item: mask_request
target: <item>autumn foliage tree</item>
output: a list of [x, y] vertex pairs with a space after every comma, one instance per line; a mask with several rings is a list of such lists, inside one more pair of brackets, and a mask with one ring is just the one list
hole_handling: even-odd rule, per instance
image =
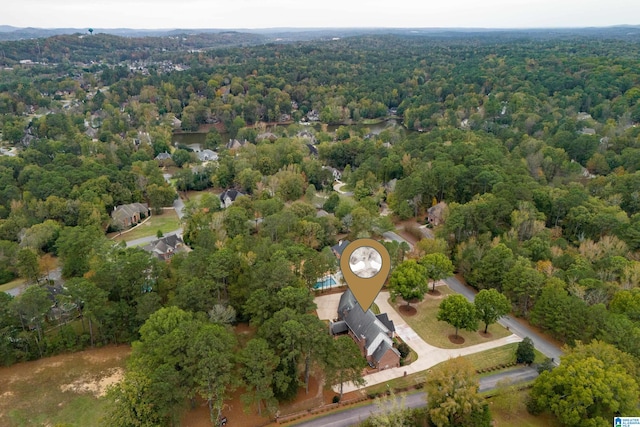
[[639, 399], [639, 391], [637, 373], [637, 365], [630, 356], [609, 345], [597, 341], [587, 345], [580, 344], [564, 356], [560, 365], [553, 370], [543, 372], [535, 381], [530, 393], [529, 410], [536, 413], [547, 410], [556, 416], [563, 425], [572, 427], [585, 426], [600, 426], [609, 425], [615, 416], [629, 416], [637, 414]]
[[461, 357], [450, 359], [434, 369], [427, 379], [425, 386], [429, 419], [436, 427], [471, 426], [482, 427], [491, 425], [491, 418], [483, 398], [478, 394], [479, 384], [475, 371], [469, 362]]

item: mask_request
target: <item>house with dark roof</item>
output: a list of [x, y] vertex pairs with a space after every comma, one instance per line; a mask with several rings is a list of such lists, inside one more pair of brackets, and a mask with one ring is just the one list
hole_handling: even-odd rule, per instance
[[221, 193], [219, 197], [221, 204], [221, 208], [227, 208], [233, 204], [237, 198], [245, 194], [235, 189], [229, 189]]
[[111, 214], [113, 225], [122, 229], [128, 228], [138, 223], [143, 219], [151, 215], [148, 205], [145, 203], [130, 203], [132, 204], [120, 205], [114, 208], [114, 210]]
[[338, 260], [339, 260], [344, 250], [350, 242], [349, 240], [340, 240], [337, 244], [331, 247], [331, 249], [334, 254]]
[[319, 153], [317, 147], [314, 145], [310, 143], [307, 143], [306, 146], [307, 147], [309, 151], [309, 155], [313, 157], [318, 157]]
[[338, 307], [338, 321], [330, 323], [330, 330], [332, 335], [347, 334], [353, 338], [371, 367], [382, 370], [400, 366], [400, 353], [393, 345], [393, 339], [395, 328], [393, 323], [386, 314], [375, 315], [371, 310], [364, 311], [349, 288], [341, 297]]
[[175, 234], [166, 236], [152, 242], [142, 248], [144, 250], [151, 253], [160, 260], [169, 261], [175, 253], [188, 252], [189, 248], [184, 243], [181, 237]]

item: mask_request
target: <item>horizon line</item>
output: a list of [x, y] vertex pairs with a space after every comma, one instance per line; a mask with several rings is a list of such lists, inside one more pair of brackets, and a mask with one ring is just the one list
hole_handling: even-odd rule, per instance
[[508, 27], [477, 27], [455, 26], [447, 27], [381, 26], [315, 26], [303, 27], [291, 26], [269, 27], [158, 27], [154, 28], [132, 27], [93, 27], [89, 26], [77, 27], [73, 26], [43, 27], [31, 26], [23, 27], [0, 23], [0, 27], [10, 27], [16, 30], [25, 30], [29, 29], [40, 30], [87, 30], [90, 28], [94, 30], [123, 30], [146, 31], [164, 31], [187, 30], [193, 31], [202, 30], [239, 31], [252, 31], [259, 30], [263, 31], [290, 30], [301, 31], [318, 30], [463, 30], [467, 31], [478, 30], [495, 30], [499, 31], [510, 30], [567, 30], [590, 29], [603, 29], [627, 27], [640, 29], [640, 24], [620, 24], [604, 25], [568, 26], [552, 26]]

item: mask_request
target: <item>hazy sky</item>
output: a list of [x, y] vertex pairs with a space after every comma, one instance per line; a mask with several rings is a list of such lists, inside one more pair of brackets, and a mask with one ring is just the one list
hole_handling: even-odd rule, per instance
[[622, 24], [640, 24], [640, 0], [634, 0], [384, 0], [144, 0], [0, 0], [0, 24], [23, 27], [128, 28], [261, 28], [284, 27], [472, 27], [495, 28], [607, 26]]

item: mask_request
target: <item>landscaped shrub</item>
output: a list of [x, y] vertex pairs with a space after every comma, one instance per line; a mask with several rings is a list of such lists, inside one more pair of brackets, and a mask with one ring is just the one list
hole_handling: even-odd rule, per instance
[[534, 361], [535, 357], [534, 346], [532, 341], [530, 337], [525, 337], [524, 340], [519, 343], [516, 352], [516, 359], [518, 363], [523, 363], [529, 365]]
[[398, 350], [402, 359], [405, 359], [410, 353], [410, 348], [406, 343], [402, 342], [397, 347]]

